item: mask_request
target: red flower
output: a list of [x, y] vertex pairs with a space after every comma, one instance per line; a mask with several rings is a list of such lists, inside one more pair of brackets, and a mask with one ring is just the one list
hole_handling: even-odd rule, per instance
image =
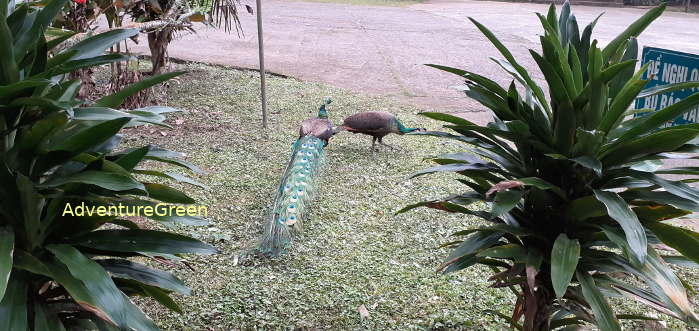
[[75, 3], [80, 4], [81, 4], [81, 5], [86, 3], [88, 1], [86, 0], [73, 0]]

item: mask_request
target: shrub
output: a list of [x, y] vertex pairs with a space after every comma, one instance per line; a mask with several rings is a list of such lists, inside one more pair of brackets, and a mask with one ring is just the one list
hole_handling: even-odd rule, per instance
[[[133, 221], [104, 213], [82, 216], [69, 212], [68, 205], [95, 208], [121, 205], [127, 207], [153, 207], [159, 202], [193, 204], [194, 200], [176, 189], [142, 179], [162, 177], [196, 184], [185, 176], [141, 167], [144, 160], [169, 163], [194, 170], [198, 169], [180, 158], [180, 154], [151, 146], [117, 150], [123, 128], [149, 124], [164, 126], [165, 114], [176, 110], [166, 107], [151, 107], [129, 111], [112, 109], [130, 95], [181, 73], [172, 73], [152, 77], [89, 104], [75, 98], [80, 82], [65, 79], [71, 71], [127, 59], [123, 54], [101, 55], [112, 45], [139, 32], [135, 30], [115, 30], [93, 36], [53, 56], [49, 52], [72, 35], [47, 28], [67, 0], [52, 0], [37, 8], [24, 3], [15, 8], [14, 2], [0, 1], [0, 330], [128, 329], [143, 330], [156, 329], [155, 324], [129, 300], [128, 296], [149, 297], [174, 311], [181, 311], [168, 294], [174, 292], [187, 294], [191, 291], [172, 274], [131, 261], [131, 257], [149, 257], [165, 262], [183, 253], [215, 253], [212, 246], [175, 233], [142, 229]], [[151, 219], [164, 224], [180, 223], [201, 225], [203, 218], [169, 215], [151, 215]]]
[[[506, 87], [473, 72], [437, 65], [432, 66], [461, 76], [465, 79], [464, 92], [493, 112], [493, 120], [485, 126], [479, 126], [465, 119], [440, 113], [423, 113], [428, 117], [446, 122], [452, 133], [428, 132], [423, 134], [465, 143], [464, 152], [438, 156], [433, 159], [438, 165], [413, 176], [442, 172], [457, 173], [468, 191], [439, 200], [421, 202], [404, 208], [401, 212], [422, 206], [479, 217], [491, 224], [454, 233], [464, 239], [444, 245], [454, 248], [439, 271], [452, 272], [478, 264], [486, 265], [496, 273], [490, 277], [493, 287], [510, 288], [517, 298], [510, 320], [513, 326], [527, 330], [546, 330], [587, 323], [596, 324], [601, 330], [620, 330], [618, 318], [646, 318], [641, 316], [615, 315], [607, 300], [608, 296], [629, 298], [695, 326], [699, 323], [684, 288], [689, 286], [673, 272], [668, 263], [697, 266], [699, 234], [670, 224], [669, 220], [699, 211], [699, 190], [685, 184], [698, 179], [671, 180], [658, 176], [662, 174], [697, 175], [699, 168], [684, 167], [659, 170], [658, 165], [666, 158], [691, 158], [699, 149], [697, 124], [660, 128], [669, 121], [699, 105], [699, 92], [648, 116], [630, 117], [629, 105], [638, 97], [699, 86], [699, 82], [678, 83], [643, 91], [647, 81], [642, 78], [647, 66], [634, 73], [637, 55], [636, 37], [663, 12], [664, 6], [651, 9], [603, 48], [590, 38], [597, 19], [581, 32], [567, 2], [558, 17], [552, 5], [547, 15], [537, 14], [545, 32], [541, 39], [542, 53], [529, 50], [545, 79], [550, 98], [491, 31], [473, 19], [474, 23], [505, 59], [493, 59], [515, 79]], [[652, 244], [662, 243], [677, 249], [681, 256], [660, 256]], [[486, 201], [492, 208], [480, 210], [472, 204]]]

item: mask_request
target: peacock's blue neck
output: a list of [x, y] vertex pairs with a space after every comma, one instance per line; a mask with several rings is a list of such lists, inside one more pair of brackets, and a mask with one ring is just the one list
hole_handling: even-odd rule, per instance
[[396, 119], [396, 123], [399, 131], [402, 133], [408, 133], [413, 132], [417, 130], [419, 130], [419, 128], [408, 128], [404, 126], [401, 122]]
[[327, 119], [328, 117], [328, 113], [325, 107], [325, 105], [322, 105], [319, 110], [318, 115], [317, 117], [321, 119]]

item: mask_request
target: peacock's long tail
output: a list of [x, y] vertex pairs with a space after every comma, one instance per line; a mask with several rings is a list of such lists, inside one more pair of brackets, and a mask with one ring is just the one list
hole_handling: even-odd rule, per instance
[[272, 209], [267, 217], [267, 225], [261, 240], [257, 248], [257, 252], [270, 256], [277, 256], [285, 252], [291, 243], [292, 237], [299, 231], [309, 204], [313, 198], [315, 187], [315, 181], [323, 160], [324, 148], [324, 141], [312, 135], [299, 138], [293, 145], [291, 157], [282, 177], [278, 188]]

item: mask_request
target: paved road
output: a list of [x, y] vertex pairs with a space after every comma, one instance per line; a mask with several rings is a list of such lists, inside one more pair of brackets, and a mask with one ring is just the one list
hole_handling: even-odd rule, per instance
[[[343, 4], [265, 0], [263, 10], [267, 70], [309, 81], [319, 81], [365, 93], [396, 96], [403, 100], [429, 109], [452, 112], [477, 112], [467, 116], [481, 123], [487, 119], [480, 106], [447, 86], [459, 84], [459, 78], [424, 66], [424, 62], [457, 66], [485, 74], [505, 83], [510, 80], [488, 57], [499, 55], [466, 18], [474, 17], [493, 30], [499, 37], [527, 67], [536, 67], [526, 49], [537, 48], [541, 29], [534, 12], [546, 12], [546, 5], [465, 0], [455, 1], [437, 0], [402, 8], [347, 5]], [[241, 19], [245, 36], [239, 39], [236, 35], [200, 27], [199, 35], [186, 35], [172, 43], [169, 52], [172, 57], [241, 67], [258, 68], [256, 23], [253, 15], [244, 14]], [[651, 26], [640, 40], [642, 44], [699, 54], [699, 15], [674, 12], [668, 12]], [[581, 25], [586, 24], [602, 12], [606, 12], [599, 22], [595, 37], [606, 43], [643, 13], [642, 9], [624, 8], [607, 8], [578, 6], [573, 9]]]

